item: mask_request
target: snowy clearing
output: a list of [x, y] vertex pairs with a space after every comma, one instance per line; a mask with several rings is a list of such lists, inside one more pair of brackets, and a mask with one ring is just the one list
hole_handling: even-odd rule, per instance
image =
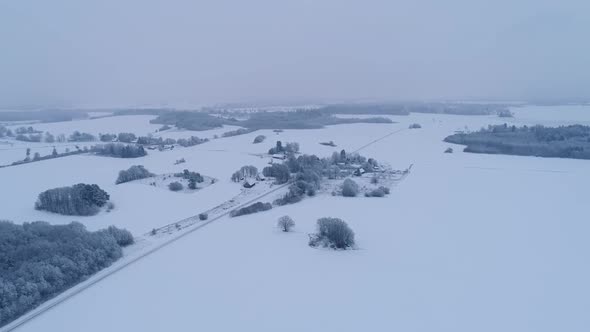
[[[237, 218], [224, 216], [105, 279], [18, 328], [17, 331], [113, 331], [127, 329], [144, 331], [233, 330], [260, 331], [585, 331], [590, 324], [590, 292], [589, 243], [590, 225], [581, 217], [587, 214], [583, 200], [590, 185], [589, 161], [464, 153], [462, 147], [441, 141], [457, 130], [475, 130], [493, 123], [557, 125], [590, 121], [590, 106], [583, 112], [575, 107], [524, 107], [514, 108], [515, 118], [424, 114], [390, 117], [399, 123], [341, 125], [311, 130], [286, 130], [278, 134], [268, 130], [214, 140], [201, 145], [169, 151], [150, 151], [148, 156], [132, 160], [80, 155], [0, 169], [0, 179], [5, 189], [0, 195], [2, 218], [17, 222], [40, 220], [63, 224], [76, 219], [94, 230], [113, 224], [127, 229], [144, 238], [122, 260], [131, 258], [169, 237], [144, 235], [150, 231], [208, 210], [211, 216], [220, 215], [270, 189], [261, 185], [247, 190], [229, 180], [232, 173], [244, 165], [255, 165], [260, 171], [271, 160], [264, 155], [276, 140], [300, 143], [302, 152], [328, 156], [341, 150], [356, 151], [402, 170], [413, 164], [411, 174], [391, 189], [391, 194], [381, 198], [345, 198], [322, 194], [299, 203]], [[36, 195], [46, 189], [80, 182], [97, 183], [110, 194], [116, 209], [90, 217], [67, 217], [33, 210]], [[155, 174], [167, 174], [188, 169], [220, 180], [187, 196], [140, 183], [114, 184], [118, 171], [140, 163]], [[317, 218], [329, 216], [344, 219], [356, 233], [358, 250], [343, 251], [315, 250], [307, 246], [308, 234], [314, 232]], [[278, 217], [289, 214], [296, 223], [293, 233], [283, 233], [275, 227]], [[265, 143], [251, 144], [256, 135], [267, 135]], [[406, 130], [410, 123], [420, 123], [421, 129]], [[333, 140], [338, 147], [317, 144]], [[453, 147], [454, 153], [442, 153], [447, 147]], [[196, 220], [184, 230], [200, 225]], [[181, 157], [187, 162], [173, 165]], [[237, 205], [224, 206], [233, 199]]]

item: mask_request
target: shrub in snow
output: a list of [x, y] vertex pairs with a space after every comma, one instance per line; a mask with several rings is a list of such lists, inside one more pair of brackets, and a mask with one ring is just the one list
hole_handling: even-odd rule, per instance
[[134, 238], [132, 234], [127, 230], [125, 229], [121, 229], [114, 226], [108, 226], [107, 230], [113, 237], [116, 241], [119, 246], [124, 247], [130, 245], [134, 243]]
[[186, 147], [198, 145], [204, 143], [208, 141], [208, 139], [202, 139], [195, 136], [191, 136], [191, 137], [187, 139], [183, 138], [178, 139], [177, 142], [180, 146]]
[[325, 217], [327, 218], [320, 218], [317, 222], [317, 233], [310, 235], [310, 240], [309, 245], [313, 247], [323, 246], [324, 247], [329, 247], [335, 249], [345, 249], [354, 247], [355, 242], [354, 239], [354, 233], [344, 221], [338, 218]]
[[283, 216], [279, 218], [277, 226], [284, 232], [289, 232], [295, 225], [295, 223], [291, 217], [287, 216]]
[[203, 221], [208, 219], [208, 214], [206, 213], [200, 213], [199, 215], [199, 219]]
[[168, 186], [170, 191], [178, 191], [183, 190], [184, 186], [180, 182], [176, 181], [175, 182], [171, 182]]
[[140, 165], [135, 165], [126, 170], [121, 170], [115, 184], [119, 184], [140, 179], [146, 178], [154, 176], [154, 174], [150, 173], [144, 166]]
[[387, 194], [389, 194], [389, 189], [385, 187], [381, 186], [381, 187], [375, 189], [369, 192], [365, 193], [365, 196], [368, 197], [383, 197]]
[[39, 194], [37, 202], [35, 204], [35, 208], [39, 210], [45, 210], [56, 213], [67, 215], [73, 215], [86, 216], [95, 214], [106, 204], [109, 199], [109, 195], [96, 184], [84, 184], [80, 183], [70, 187], [62, 187], [47, 190]]
[[253, 143], [255, 144], [263, 142], [266, 138], [267, 137], [263, 135], [259, 135], [255, 137]]
[[230, 216], [235, 217], [243, 215], [255, 213], [272, 209], [272, 204], [268, 203], [257, 202], [253, 204], [236, 210], [233, 210], [230, 214]]
[[354, 181], [350, 179], [345, 179], [342, 185], [342, 195], [346, 197], [354, 197], [358, 195], [359, 191], [359, 189], [358, 184]]
[[414, 123], [410, 125], [409, 128], [410, 129], [417, 129], [421, 128], [421, 125], [417, 123]]
[[453, 149], [450, 147], [448, 148], [443, 152], [446, 153], [453, 153]]
[[67, 225], [54, 225], [39, 221], [17, 225], [8, 221], [0, 221], [0, 300], [0, 326], [4, 325], [51, 298], [80, 282], [111, 264], [122, 256], [122, 250], [118, 242], [128, 243], [129, 237], [123, 233], [113, 229], [91, 232], [87, 231], [84, 225], [75, 222]]

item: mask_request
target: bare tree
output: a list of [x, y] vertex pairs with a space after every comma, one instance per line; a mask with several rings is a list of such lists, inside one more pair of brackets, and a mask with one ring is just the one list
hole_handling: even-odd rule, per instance
[[289, 232], [295, 225], [295, 223], [291, 217], [287, 216], [283, 216], [278, 219], [278, 223], [277, 226], [284, 232]]

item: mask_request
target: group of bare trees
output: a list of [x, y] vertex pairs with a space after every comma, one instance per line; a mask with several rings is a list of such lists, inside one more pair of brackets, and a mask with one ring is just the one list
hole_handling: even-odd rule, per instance
[[237, 171], [232, 174], [231, 179], [234, 182], [239, 182], [245, 179], [250, 178], [255, 178], [258, 174], [258, 170], [255, 166], [249, 165], [245, 165], [247, 166], [243, 166]]

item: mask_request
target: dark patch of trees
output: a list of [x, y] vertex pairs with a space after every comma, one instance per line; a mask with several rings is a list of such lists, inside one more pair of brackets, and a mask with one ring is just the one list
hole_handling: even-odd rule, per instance
[[239, 125], [245, 127], [253, 129], [315, 129], [322, 128], [327, 125], [347, 124], [356, 123], [393, 123], [390, 119], [377, 117], [361, 119], [353, 118], [339, 118], [327, 113], [316, 110], [299, 110], [291, 112], [259, 112], [252, 114], [246, 121], [240, 121]]
[[114, 141], [117, 137], [118, 136], [114, 134], [110, 134], [106, 133], [108, 134], [99, 134], [99, 140], [103, 142], [110, 142]]
[[515, 114], [510, 111], [511, 110], [505, 109], [497, 112], [498, 117], [505, 118], [512, 118], [514, 115]]
[[283, 164], [277, 164], [275, 163], [274, 165], [268, 166], [263, 169], [263, 175], [267, 177], [274, 177], [277, 184], [282, 184], [288, 182], [290, 178], [290, 173], [289, 168], [287, 165]]
[[87, 142], [94, 141], [97, 139], [94, 135], [77, 131], [75, 131], [69, 136], [68, 141], [73, 142]]
[[16, 134], [38, 134], [42, 133], [42, 131], [36, 130], [32, 127], [30, 126], [28, 127], [20, 127], [15, 130]]
[[125, 229], [121, 229], [114, 226], [110, 226], [105, 230], [112, 235], [116, 242], [119, 246], [124, 247], [130, 245], [134, 243], [134, 238], [132, 234], [127, 230]]
[[115, 184], [119, 184], [136, 180], [151, 177], [155, 175], [148, 171], [144, 166], [140, 165], [133, 165], [129, 169], [120, 171], [117, 179]]
[[41, 134], [17, 134], [15, 138], [15, 139], [19, 141], [30, 142], [41, 142], [42, 138]]
[[115, 116], [136, 115], [159, 115], [164, 114], [171, 111], [170, 109], [160, 108], [142, 108], [140, 109], [123, 109], [117, 110], [112, 114]]
[[254, 178], [258, 175], [258, 170], [255, 166], [249, 165], [245, 166], [243, 166], [237, 171], [232, 174], [231, 179], [234, 182], [239, 182], [247, 178]]
[[96, 153], [98, 155], [111, 157], [124, 158], [133, 158], [142, 157], [148, 155], [144, 148], [140, 145], [136, 145], [117, 143], [109, 143], [107, 144], [97, 145], [92, 148], [92, 152]]
[[256, 130], [254, 129], [240, 128], [238, 129], [222, 133], [222, 137], [229, 137], [241, 135], [250, 133]]
[[70, 121], [74, 119], [80, 119], [89, 117], [86, 112], [75, 110], [51, 110], [29, 111], [24, 111], [20, 110], [18, 111], [14, 111], [0, 112], [0, 121], [32, 121], [51, 122]]
[[176, 181], [175, 182], [171, 182], [168, 186], [170, 191], [180, 191], [184, 189], [184, 187], [181, 182]]
[[44, 210], [60, 214], [67, 215], [88, 216], [97, 214], [101, 207], [105, 206], [109, 199], [109, 195], [96, 184], [86, 184], [80, 183], [72, 186], [56, 188], [47, 190], [39, 194], [37, 202], [35, 204], [35, 208], [39, 210]]
[[117, 136], [118, 141], [121, 142], [126, 143], [130, 143], [137, 139], [136, 135], [133, 133], [119, 133]]
[[201, 139], [195, 136], [191, 136], [191, 137], [187, 139], [185, 138], [181, 138], [177, 140], [177, 143], [181, 146], [186, 147], [198, 145], [209, 141], [207, 138], [203, 139]]
[[287, 142], [284, 146], [281, 141], [277, 141], [275, 147], [273, 147], [267, 152], [270, 154], [294, 154], [299, 152], [299, 144], [296, 142]]
[[202, 177], [200, 173], [191, 171], [187, 170], [189, 169], [184, 169], [182, 173], [175, 173], [174, 176], [182, 178], [188, 181], [188, 188], [193, 190], [197, 189], [197, 183], [201, 183], [204, 182], [204, 178]]
[[[212, 116], [206, 113], [199, 112], [177, 111], [167, 112], [160, 114], [157, 118], [150, 121], [150, 122], [155, 124], [172, 125], [176, 126], [178, 128], [197, 131], [207, 130], [221, 127], [225, 124], [229, 124], [228, 120], [218, 117]], [[235, 125], [235, 122], [231, 123]]]
[[54, 143], [55, 141], [55, 136], [48, 132], [46, 132], [44, 136], [44, 142], [50, 143]]
[[[141, 136], [137, 138], [137, 144], [144, 145], [160, 145], [158, 146], [167, 145], [173, 145], [177, 143], [176, 139], [168, 138], [165, 139], [161, 137], [145, 136]], [[188, 147], [188, 144], [184, 144], [187, 145]], [[185, 141], [188, 142], [188, 140]]]
[[14, 137], [14, 134], [12, 130], [2, 125], [0, 125], [0, 138], [9, 137]]
[[264, 135], [259, 135], [255, 137], [253, 143], [255, 144], [262, 143], [266, 138], [266, 136]]
[[317, 224], [317, 233], [310, 235], [309, 245], [313, 247], [328, 247], [334, 249], [344, 249], [353, 248], [355, 244], [355, 237], [354, 233], [347, 224], [347, 223], [338, 218], [327, 217], [318, 219]]
[[388, 194], [390, 193], [390, 192], [389, 188], [383, 186], [379, 186], [381, 187], [374, 189], [369, 192], [365, 193], [365, 196], [368, 197], [383, 197]]
[[530, 127], [525, 126], [520, 127], [504, 125], [491, 125], [476, 132], [455, 134], [445, 138], [445, 142], [466, 145], [465, 152], [530, 156], [584, 159], [590, 159], [590, 126], [574, 125], [555, 127], [534, 126]]
[[485, 104], [461, 103], [435, 102], [402, 102], [398, 103], [378, 104], [351, 104], [329, 105], [319, 109], [320, 112], [327, 114], [359, 114], [382, 115], [407, 115], [410, 113], [429, 113], [446, 114], [469, 115], [488, 115], [506, 109], [506, 105], [494, 104], [495, 105]]
[[332, 141], [328, 141], [330, 142], [320, 142], [319, 144], [332, 147], [336, 147], [336, 144]]
[[8, 221], [0, 221], [0, 326], [4, 325], [49, 299], [82, 281], [111, 264], [122, 256], [121, 247], [133, 243], [133, 236], [127, 231], [112, 226], [105, 230], [90, 232], [81, 224], [76, 222], [66, 225], [53, 225], [40, 221], [18, 225]]
[[272, 203], [267, 203], [257, 202], [255, 203], [250, 205], [242, 208], [231, 211], [230, 214], [231, 217], [235, 217], [244, 215], [251, 214], [272, 209]]

